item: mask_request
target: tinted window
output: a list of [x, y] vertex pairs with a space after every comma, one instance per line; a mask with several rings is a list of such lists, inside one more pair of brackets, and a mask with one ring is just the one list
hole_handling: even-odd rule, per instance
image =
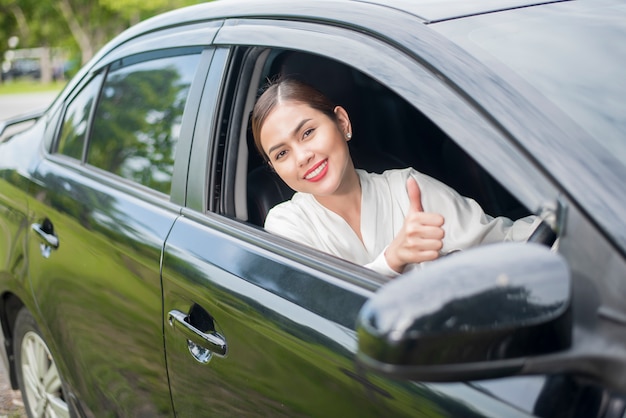
[[[626, 144], [623, 139], [626, 128], [626, 116], [623, 99], [626, 95], [626, 78], [623, 73], [626, 60], [626, 48], [620, 42], [626, 35], [626, 9], [622, 1], [609, 0], [602, 3], [563, 5], [556, 4], [552, 7], [531, 8], [510, 12], [504, 15], [498, 14], [486, 15], [470, 19], [464, 27], [454, 22], [440, 25], [441, 30], [452, 35], [474, 52], [478, 48], [489, 53], [529, 82], [584, 128], [595, 139], [594, 148], [599, 150], [604, 148], [624, 166], [626, 166]], [[462, 28], [455, 31], [457, 25]]]
[[175, 147], [178, 140], [183, 112], [193, 77], [199, 61], [199, 55], [187, 55], [156, 59], [125, 66], [115, 65], [107, 75], [95, 115], [92, 134], [88, 150], [87, 163], [164, 193], [169, 193], [173, 171]]
[[62, 125], [61, 132], [57, 148], [57, 152], [70, 157], [78, 159], [82, 159], [84, 143], [87, 133], [88, 121], [90, 113], [98, 93], [102, 77], [98, 76], [84, 87], [81, 91], [72, 101], [67, 108]]
[[[626, 174], [626, 100], [626, 78], [623, 73], [626, 62], [626, 48], [623, 40], [626, 36], [626, 8], [621, 0], [603, 0], [590, 2], [556, 2], [550, 5], [514, 9], [503, 13], [495, 13], [438, 23], [432, 26], [453, 39], [493, 68], [501, 68], [502, 64], [529, 83], [581, 127], [578, 139], [565, 136], [545, 138], [541, 147], [550, 147], [555, 154], [537, 155], [584, 208], [621, 247], [626, 251], [626, 232], [623, 209], [626, 204], [625, 182]], [[564, 153], [564, 159], [557, 153]]]

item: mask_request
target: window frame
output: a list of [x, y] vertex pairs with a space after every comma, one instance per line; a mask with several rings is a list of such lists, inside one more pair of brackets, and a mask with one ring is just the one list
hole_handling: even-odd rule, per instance
[[[84, 166], [87, 145], [89, 141], [93, 118], [99, 99], [103, 82], [106, 76], [106, 68], [101, 71], [94, 72], [84, 79], [73, 91], [67, 100], [64, 101], [63, 108], [60, 114], [56, 131], [49, 149], [50, 153], [61, 158], [79, 162], [79, 163]], [[61, 136], [66, 120], [68, 110], [74, 102], [88, 87], [92, 83], [99, 83], [94, 86], [95, 96], [86, 121], [87, 125], [83, 142], [82, 154], [80, 159], [75, 158], [59, 152], [59, 145], [61, 140]]]
[[[122, 187], [134, 194], [142, 194], [146, 192], [160, 199], [165, 199], [183, 206], [186, 198], [186, 185], [191, 144], [202, 89], [212, 57], [213, 50], [209, 45], [219, 26], [216, 21], [207, 25], [190, 25], [186, 27], [163, 30], [157, 33], [151, 33], [124, 44], [107, 54], [86, 71], [84, 77], [67, 91], [63, 92], [62, 110], [59, 115], [53, 137], [46, 148], [47, 157], [66, 167], [80, 170], [83, 175], [106, 183], [115, 188]], [[91, 136], [90, 132], [93, 126], [95, 110], [99, 104], [101, 91], [109, 66], [118, 62], [129, 62], [134, 63], [181, 55], [189, 55], [189, 51], [193, 51], [200, 57], [183, 112], [179, 137], [175, 152], [174, 165], [170, 193], [166, 194], [102, 169], [86, 164], [85, 159]], [[98, 88], [98, 94], [88, 120], [88, 132], [81, 161], [57, 153], [57, 145], [67, 109], [77, 95], [96, 77], [104, 72]], [[186, 39], [183, 35], [190, 33], [191, 39]]]
[[103, 172], [121, 179], [132, 184], [136, 184], [147, 189], [169, 196], [174, 183], [174, 173], [170, 182], [170, 193], [164, 193], [131, 179], [116, 173], [92, 164], [88, 161], [89, 153], [93, 140], [93, 132], [95, 120], [99, 108], [102, 103], [102, 95], [110, 75], [116, 71], [131, 67], [137, 65], [154, 62], [165, 59], [180, 57], [197, 56], [198, 61], [193, 78], [190, 85], [181, 119], [181, 130], [176, 145], [174, 161], [174, 172], [176, 172], [176, 164], [179, 159], [178, 147], [183, 133], [182, 127], [185, 117], [185, 112], [190, 112], [190, 107], [189, 102], [194, 83], [197, 84], [198, 74], [202, 68], [202, 55], [206, 48], [197, 46], [182, 46], [177, 48], [170, 48], [143, 52], [127, 56], [111, 62], [105, 69], [103, 79], [100, 86], [98, 97], [96, 103], [92, 109], [89, 121], [89, 130], [83, 153], [82, 161], [85, 166], [95, 170]]
[[[546, 202], [555, 200], [560, 195], [558, 191], [535, 165], [528, 159], [528, 155], [509, 139], [497, 124], [465, 97], [438, 77], [436, 73], [399, 49], [368, 34], [326, 24], [247, 19], [234, 19], [227, 21], [216, 37], [215, 43], [227, 47], [262, 47], [299, 50], [322, 55], [355, 67], [390, 88], [422, 112], [435, 123], [460, 147], [534, 213], [539, 213]], [[376, 68], [376, 62], [383, 63], [386, 68]], [[490, 146], [489, 151], [485, 152], [486, 137]], [[432, 105], [432, 98], [438, 98], [440, 103]], [[252, 33], [255, 40], [254, 45], [249, 45]], [[232, 120], [235, 125], [244, 121]], [[224, 213], [233, 217], [232, 212]], [[403, 80], [398, 81], [398, 73]], [[234, 129], [240, 131], [241, 126]]]

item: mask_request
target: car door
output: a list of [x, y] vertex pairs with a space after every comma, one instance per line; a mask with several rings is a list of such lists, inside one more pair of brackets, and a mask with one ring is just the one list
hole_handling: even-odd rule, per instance
[[362, 69], [413, 104], [436, 116], [458, 140], [482, 150], [487, 141], [493, 152], [485, 156], [491, 164], [510, 173], [502, 182], [513, 184], [522, 174], [537, 183], [536, 190], [521, 189], [521, 196], [531, 205], [556, 194], [537, 173], [476, 110], [410, 57], [371, 37], [343, 29], [303, 23], [250, 20], [227, 22], [216, 37], [217, 48], [203, 98], [192, 151], [186, 210], [176, 222], [166, 242], [163, 266], [165, 341], [174, 408], [179, 416], [426, 416], [528, 416], [523, 411], [463, 384], [431, 384], [395, 381], [364, 372], [355, 361], [355, 316], [364, 302], [385, 279], [365, 269], [264, 232], [245, 221], [245, 211], [241, 206], [239, 162], [248, 155], [241, 151], [251, 101], [249, 91], [256, 91], [261, 63], [252, 58], [273, 53], [272, 48], [290, 48], [325, 55]]
[[201, 80], [202, 47], [189, 47], [173, 41], [172, 33], [159, 33], [140, 38], [110, 52], [60, 104], [61, 117], [51, 152], [37, 167], [30, 205], [32, 224], [30, 247], [30, 278], [39, 318], [46, 334], [54, 336], [51, 346], [78, 411], [87, 416], [173, 416], [163, 349], [160, 262], [165, 239], [181, 207], [169, 196], [184, 193], [177, 190], [177, 172], [186, 170], [186, 159], [176, 162], [177, 146], [185, 143], [185, 107], [193, 98], [192, 85], [197, 77]]

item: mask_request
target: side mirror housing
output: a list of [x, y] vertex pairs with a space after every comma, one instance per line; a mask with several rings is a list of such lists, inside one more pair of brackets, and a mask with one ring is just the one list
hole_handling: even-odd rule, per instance
[[408, 273], [383, 286], [361, 309], [357, 322], [358, 346], [358, 358], [367, 368], [392, 377], [425, 381], [458, 381], [484, 379], [515, 374], [524, 366], [525, 358], [557, 352], [569, 348], [572, 340], [571, 281], [569, 269], [564, 259], [544, 246], [525, 243], [503, 243], [483, 246], [443, 258]]

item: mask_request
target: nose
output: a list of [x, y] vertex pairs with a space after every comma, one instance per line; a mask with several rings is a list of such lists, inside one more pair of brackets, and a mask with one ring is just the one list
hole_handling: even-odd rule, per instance
[[306, 164], [310, 162], [314, 155], [314, 154], [308, 147], [304, 146], [299, 146], [294, 149], [297, 158], [297, 162], [299, 166], [305, 166]]

